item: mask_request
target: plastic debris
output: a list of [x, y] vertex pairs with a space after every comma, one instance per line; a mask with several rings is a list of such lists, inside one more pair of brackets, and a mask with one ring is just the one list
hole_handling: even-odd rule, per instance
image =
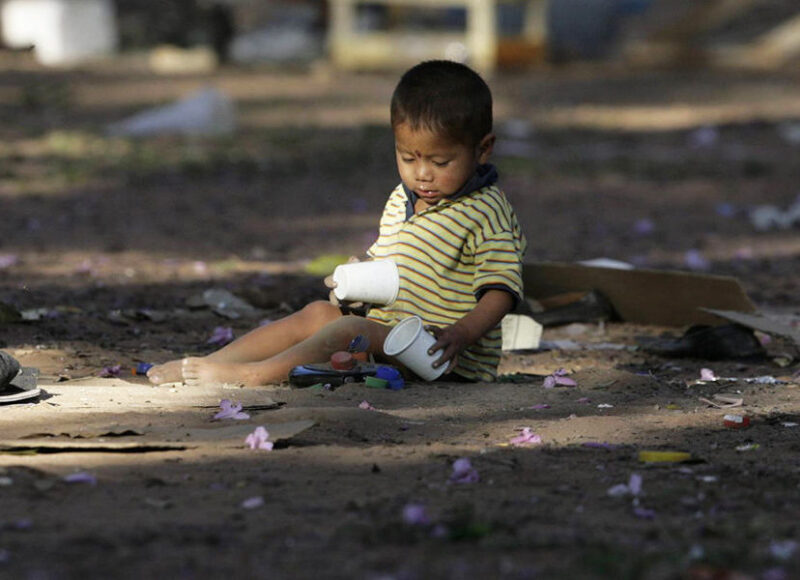
[[736, 429], [745, 428], [750, 425], [750, 418], [745, 415], [728, 414], [723, 417], [723, 423], [725, 427]]
[[717, 408], [726, 408], [739, 407], [743, 405], [743, 398], [730, 395], [718, 394], [714, 394], [711, 399], [701, 397], [697, 400]]
[[139, 362], [136, 366], [131, 369], [131, 373], [134, 375], [145, 376], [150, 369], [155, 365], [152, 363]]
[[607, 490], [607, 495], [614, 497], [619, 497], [627, 495], [631, 495], [635, 497], [640, 495], [642, 486], [642, 477], [638, 474], [632, 473], [627, 484], [618, 484], [613, 486]]
[[214, 420], [222, 420], [226, 419], [241, 420], [246, 420], [250, 418], [249, 414], [242, 411], [243, 405], [237, 402], [235, 403], [228, 399], [222, 399], [220, 402], [220, 411], [216, 413], [213, 417]]
[[456, 460], [453, 464], [453, 470], [449, 480], [450, 483], [456, 483], [460, 484], [469, 483], [474, 483], [479, 481], [479, 475], [476, 469], [472, 465], [469, 459], [465, 457]]
[[202, 295], [197, 295], [190, 297], [187, 301], [187, 305], [191, 308], [201, 308], [206, 307], [211, 308], [214, 313], [226, 318], [234, 320], [244, 317], [254, 317], [259, 313], [257, 309], [244, 300], [236, 296], [228, 290], [214, 288], [203, 291]]
[[677, 463], [687, 461], [691, 459], [691, 454], [686, 452], [666, 451], [640, 451], [638, 454], [639, 461], [646, 463]]
[[245, 443], [250, 449], [257, 450], [264, 450], [269, 451], [273, 450], [273, 442], [268, 441], [269, 433], [263, 426], [259, 426], [245, 438]]
[[394, 367], [386, 365], [381, 365], [377, 370], [375, 374], [375, 378], [385, 380], [387, 383], [387, 388], [394, 390], [399, 390], [404, 388], [404, 380], [399, 370]]
[[707, 381], [716, 381], [717, 378], [713, 370], [706, 368], [702, 368], [700, 372], [700, 380]]
[[760, 448], [760, 444], [754, 443], [748, 443], [742, 445], [736, 446], [735, 450], [741, 452], [752, 451], [756, 450]]
[[767, 231], [777, 229], [789, 229], [800, 223], [800, 195], [785, 211], [774, 205], [764, 205], [758, 206], [751, 210], [749, 214], [749, 218], [752, 226], [758, 231]]

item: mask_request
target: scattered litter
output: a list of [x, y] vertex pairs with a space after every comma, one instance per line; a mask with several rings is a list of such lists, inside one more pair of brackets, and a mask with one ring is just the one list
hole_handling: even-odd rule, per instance
[[607, 490], [607, 495], [614, 497], [618, 497], [627, 495], [631, 495], [635, 497], [640, 495], [642, 486], [642, 477], [638, 474], [632, 473], [627, 484], [618, 484], [613, 486]]
[[702, 368], [700, 372], [700, 380], [707, 381], [716, 381], [717, 378], [713, 370], [706, 368]]
[[754, 443], [749, 443], [741, 445], [740, 445], [735, 448], [735, 450], [741, 452], [752, 451], [756, 450], [760, 448], [760, 444]]
[[265, 504], [263, 496], [254, 496], [244, 500], [241, 504], [241, 507], [248, 510], [260, 508]]
[[249, 414], [242, 411], [243, 405], [237, 402], [233, 403], [228, 399], [222, 399], [220, 402], [220, 411], [216, 413], [213, 417], [214, 420], [234, 419], [235, 420], [245, 420], [250, 418]]
[[739, 407], [743, 405], [743, 398], [732, 395], [718, 394], [714, 394], [711, 399], [699, 397], [699, 401], [720, 409], [725, 408]]
[[62, 478], [62, 481], [72, 484], [73, 483], [81, 483], [88, 484], [93, 486], [97, 484], [96, 476], [84, 471], [68, 474]]
[[677, 463], [687, 461], [692, 459], [691, 454], [686, 452], [666, 451], [640, 451], [638, 454], [639, 461], [646, 463]]
[[533, 433], [529, 427], [524, 427], [521, 434], [510, 439], [509, 443], [514, 446], [518, 446], [537, 445], [542, 443], [542, 439], [540, 435]]
[[148, 371], [155, 365], [151, 363], [140, 362], [130, 370], [133, 375], [146, 376]]
[[777, 229], [789, 229], [800, 223], [800, 195], [785, 211], [773, 205], [763, 205], [755, 207], [749, 214], [750, 222], [757, 231], [767, 231]]
[[697, 480], [702, 482], [705, 483], [714, 483], [718, 481], [718, 477], [714, 475], [703, 475], [701, 476], [697, 476]]
[[501, 320], [502, 346], [502, 351], [527, 350], [533, 350], [539, 348], [541, 338], [543, 330], [542, 325], [530, 316], [519, 314], [508, 314]]
[[188, 308], [211, 308], [212, 311], [220, 316], [234, 320], [244, 317], [256, 317], [260, 312], [254, 307], [244, 300], [236, 296], [228, 290], [213, 288], [204, 291], [201, 295], [197, 295], [190, 297], [187, 301]]
[[747, 415], [743, 415], [728, 414], [723, 417], [723, 423], [725, 427], [737, 429], [744, 428], [750, 426], [750, 419]]
[[553, 388], [558, 385], [574, 387], [577, 387], [577, 382], [567, 376], [567, 370], [560, 368], [553, 373], [545, 378], [543, 384], [544, 388], [549, 389]]
[[783, 422], [781, 423], [783, 427], [789, 428], [793, 428], [798, 426], [798, 423], [796, 422], [790, 422], [786, 421], [788, 422]]
[[268, 431], [263, 426], [259, 426], [245, 438], [245, 443], [250, 449], [254, 449], [271, 451], [274, 445], [273, 442], [268, 441], [269, 435]]
[[230, 327], [217, 326], [213, 331], [211, 336], [207, 339], [206, 343], [212, 345], [223, 346], [233, 341], [234, 337], [233, 329]]
[[476, 469], [472, 466], [470, 461], [467, 457], [456, 459], [453, 464], [453, 470], [449, 480], [450, 483], [474, 483], [479, 481], [479, 475]]
[[403, 506], [402, 519], [407, 525], [418, 526], [425, 526], [430, 525], [431, 521], [428, 515], [425, 505], [417, 503], [410, 503]]
[[220, 91], [213, 88], [206, 88], [195, 92], [174, 103], [159, 107], [148, 109], [107, 127], [108, 133], [113, 136], [125, 136], [138, 137], [169, 134], [204, 135], [219, 135], [232, 133], [236, 128], [235, 107], [232, 99]]
[[598, 404], [597, 407], [598, 408], [603, 409], [608, 408], [612, 408], [615, 406], [611, 404]]
[[377, 409], [371, 405], [368, 401], [364, 400], [362, 400], [362, 402], [357, 406], [361, 409], [365, 410], [376, 411]]
[[694, 384], [705, 384], [708, 382], [721, 383], [732, 382], [730, 383], [741, 382], [749, 384], [772, 385], [778, 385], [789, 384], [785, 381], [781, 380], [769, 375], [747, 378], [729, 377], [716, 377], [712, 380], [707, 380], [699, 379], [694, 382]]

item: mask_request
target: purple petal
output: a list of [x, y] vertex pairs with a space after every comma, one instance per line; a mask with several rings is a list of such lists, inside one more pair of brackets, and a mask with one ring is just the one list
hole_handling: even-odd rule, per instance
[[710, 263], [702, 254], [698, 249], [690, 249], [685, 253], [684, 260], [687, 267], [692, 270], [708, 270], [710, 267]]
[[544, 378], [543, 387], [546, 389], [550, 389], [554, 388], [556, 384], [556, 380], [554, 376], [550, 375]]
[[542, 409], [548, 409], [552, 407], [548, 404], [536, 404], [534, 405], [529, 407], [529, 409], [541, 410]]
[[364, 400], [357, 406], [361, 409], [368, 410], [372, 410], [372, 411], [376, 410], [368, 401]]
[[259, 426], [250, 434], [246, 438], [244, 443], [252, 449], [257, 449], [271, 451], [273, 448], [273, 443], [268, 441], [269, 433], [263, 426]]
[[517, 436], [510, 439], [510, 444], [515, 446], [536, 445], [541, 444], [542, 442], [541, 436], [533, 433], [529, 427], [524, 427], [521, 434]]
[[646, 519], [650, 520], [655, 518], [656, 513], [654, 510], [641, 507], [635, 507], [633, 511], [635, 516], [641, 519]]
[[409, 503], [404, 506], [402, 516], [405, 523], [409, 525], [418, 525], [422, 526], [431, 524], [429, 516], [427, 514], [426, 508], [423, 504]]
[[570, 378], [566, 377], [562, 377], [558, 376], [560, 377], [555, 377], [555, 383], [559, 385], [568, 386], [577, 386], [577, 382], [574, 380]]
[[629, 479], [628, 487], [632, 495], [637, 496], [641, 493], [642, 485], [642, 478], [640, 474], [632, 473]]
[[243, 405], [239, 403], [233, 403], [228, 399], [224, 399], [220, 401], [220, 406], [221, 410], [213, 416], [213, 419], [218, 420], [228, 419], [241, 420], [245, 420], [250, 418], [249, 414], [241, 411]]
[[590, 403], [592, 401], [587, 397], [583, 397], [578, 399], [577, 398], [576, 402], [586, 404]]
[[93, 486], [97, 484], [97, 481], [94, 475], [84, 471], [70, 474], [63, 477], [62, 480], [67, 483], [85, 483]]
[[467, 458], [459, 458], [453, 464], [453, 472], [450, 477], [449, 481], [452, 483], [474, 483], [479, 481], [479, 475], [476, 469], [472, 467], [470, 460]]
[[700, 372], [700, 380], [707, 381], [716, 381], [717, 378], [713, 370], [706, 368], [702, 368]]
[[99, 376], [102, 378], [108, 378], [119, 377], [121, 370], [121, 365], [117, 364], [118, 365], [108, 366], [105, 367], [100, 371]]
[[19, 263], [19, 259], [17, 255], [13, 254], [4, 254], [0, 256], [0, 269], [5, 269], [13, 266]]
[[234, 341], [234, 334], [231, 327], [225, 327], [219, 326], [214, 329], [211, 337], [206, 342], [210, 344], [222, 346]]

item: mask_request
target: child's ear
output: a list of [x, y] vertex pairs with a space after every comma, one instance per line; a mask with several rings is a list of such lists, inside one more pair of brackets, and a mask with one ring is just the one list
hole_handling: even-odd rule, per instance
[[478, 146], [478, 160], [481, 165], [489, 161], [496, 139], [495, 133], [489, 133], [481, 140]]

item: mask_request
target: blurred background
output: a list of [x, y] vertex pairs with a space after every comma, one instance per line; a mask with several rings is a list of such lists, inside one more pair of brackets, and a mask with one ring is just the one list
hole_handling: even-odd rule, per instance
[[73, 300], [76, 288], [92, 288], [93, 300], [105, 289], [130, 287], [133, 302], [168, 302], [188, 284], [219, 280], [252, 288], [286, 272], [320, 273], [308, 266], [327, 255], [360, 255], [373, 240], [383, 201], [397, 182], [387, 103], [400, 72], [422, 59], [445, 58], [466, 62], [485, 75], [494, 91], [498, 143], [494, 160], [531, 245], [528, 260], [586, 260], [605, 256], [638, 267], [667, 268], [736, 275], [757, 302], [779, 306], [796, 305], [800, 256], [800, 162], [800, 8], [795, 0], [326, 0], [5, 0], [0, 7], [0, 279], [3, 301], [22, 307]]

